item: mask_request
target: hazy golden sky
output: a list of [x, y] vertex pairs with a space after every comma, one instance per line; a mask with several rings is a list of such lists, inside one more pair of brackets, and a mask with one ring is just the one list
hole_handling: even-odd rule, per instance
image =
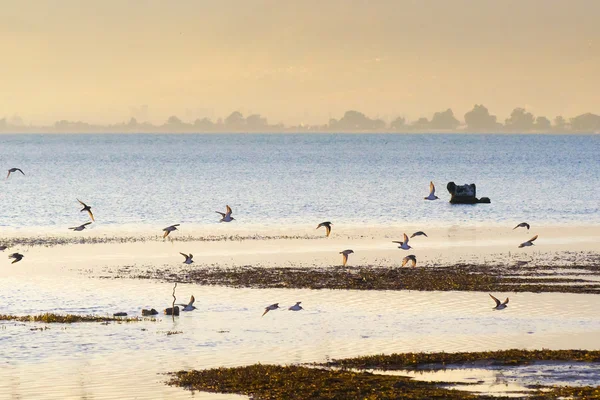
[[391, 118], [400, 115], [414, 119], [451, 107], [460, 119], [476, 103], [482, 103], [503, 120], [515, 106], [525, 107], [537, 115], [572, 115], [587, 111], [600, 111], [600, 0], [413, 0], [337, 0], [139, 1], [113, 0], [105, 1], [55, 0], [22, 1], [0, 0], [0, 116], [22, 115], [26, 122], [50, 123], [57, 119], [79, 119], [95, 123], [119, 122], [135, 115], [144, 119], [140, 106], [148, 105], [148, 120], [160, 123], [173, 113], [186, 120], [204, 116], [216, 118], [237, 110], [264, 114], [271, 123], [326, 122], [330, 116], [338, 118], [346, 109], [357, 109], [371, 116]]

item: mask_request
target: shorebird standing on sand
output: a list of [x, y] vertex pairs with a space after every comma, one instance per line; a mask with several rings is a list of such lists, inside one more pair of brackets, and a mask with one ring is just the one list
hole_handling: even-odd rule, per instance
[[328, 221], [327, 221], [319, 224], [316, 229], [318, 229], [321, 227], [325, 227], [326, 229], [326, 236], [329, 237], [331, 232], [331, 227], [332, 223]]
[[22, 260], [24, 256], [25, 255], [23, 255], [19, 253], [14, 253], [8, 256], [9, 259], [12, 258], [15, 260], [10, 264], [13, 264]]
[[95, 221], [93, 214], [91, 210], [91, 206], [86, 205], [85, 203], [78, 199], [77, 200], [83, 207], [80, 211], [80, 212], [87, 211], [92, 221]]
[[163, 237], [164, 238], [166, 238], [170, 233], [171, 232], [177, 230], [176, 226], [180, 226], [180, 224], [175, 224], [170, 226], [169, 226], [163, 229], [164, 232]]
[[23, 171], [19, 168], [10, 168], [8, 171], [8, 173], [6, 179], [8, 179], [11, 173], [16, 172], [20, 172], [24, 175], [25, 175]]
[[0, 251], [3, 251], [7, 249], [9, 247], [5, 245], [0, 245]]
[[520, 223], [512, 229], [514, 230], [521, 227], [526, 227], [529, 232], [530, 226], [527, 222], [523, 222], [521, 223]]
[[494, 295], [489, 294], [492, 299], [496, 302], [496, 306], [492, 309], [495, 310], [501, 310], [506, 308], [509, 301], [509, 300], [508, 296], [504, 302], [500, 302], [500, 300], [493, 296]]
[[343, 266], [345, 267], [347, 263], [349, 254], [355, 253], [354, 252], [354, 251], [350, 249], [346, 250], [345, 250], [339, 253], [343, 255]]
[[430, 181], [430, 192], [428, 196], [423, 199], [428, 200], [433, 200], [440, 199], [436, 196], [435, 195], [435, 187], [432, 181]]
[[412, 238], [418, 236], [423, 236], [428, 237], [426, 233], [422, 231], [418, 231], [414, 233], [413, 233], [410, 238]]
[[297, 311], [303, 310], [304, 309], [300, 306], [301, 302], [296, 302], [296, 304], [288, 308], [288, 310]]
[[538, 237], [538, 235], [536, 235], [529, 240], [520, 244], [518, 247], [520, 248], [525, 247], [531, 246], [535, 245], [533, 243]]
[[191, 253], [189, 255], [184, 253], [180, 252], [181, 255], [185, 257], [185, 261], [183, 261], [183, 263], [188, 264], [195, 262], [192, 260], [193, 256]]
[[233, 210], [229, 207], [231, 206], [226, 205], [226, 213], [224, 213], [217, 211], [215, 212], [222, 216], [222, 219], [218, 222], [230, 222], [233, 220], [235, 220], [235, 218], [231, 217], [232, 211]]
[[264, 313], [261, 315], [263, 316], [267, 313], [272, 310], [275, 310], [279, 308], [278, 302], [274, 304], [270, 305], [266, 307]]
[[87, 225], [92, 224], [92, 222], [88, 222], [76, 227], [70, 227], [69, 229], [76, 231], [82, 231], [87, 228], [86, 227]]
[[416, 267], [417, 260], [415, 255], [409, 255], [405, 257], [404, 256], [402, 263], [402, 267], [404, 267], [410, 260], [412, 263], [411, 267]]
[[409, 246], [408, 243], [409, 239], [406, 234], [404, 232], [403, 241], [392, 241], [392, 243], [397, 243], [401, 245], [399, 246], [397, 247], [404, 250], [407, 250], [411, 248], [410, 244]]
[[192, 295], [188, 304], [176, 304], [183, 307], [182, 311], [191, 311], [197, 308], [194, 306], [193, 305], [195, 301], [195, 299], [193, 295]]

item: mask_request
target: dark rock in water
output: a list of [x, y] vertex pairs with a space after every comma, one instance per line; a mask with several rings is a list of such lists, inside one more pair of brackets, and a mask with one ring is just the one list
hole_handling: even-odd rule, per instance
[[486, 197], [482, 197], [481, 199], [476, 199], [476, 185], [474, 184], [457, 185], [453, 182], [449, 182], [447, 185], [447, 189], [451, 195], [450, 204], [464, 204], [491, 203], [490, 199]]
[[118, 312], [113, 314], [113, 317], [124, 317], [128, 315], [126, 312]]
[[149, 310], [145, 309], [142, 309], [142, 316], [148, 316], [157, 315], [158, 313], [158, 311], [153, 308]]
[[173, 308], [167, 308], [164, 310], [164, 314], [166, 315], [170, 315], [179, 316], [179, 310], [180, 312], [179, 306], [175, 306], [173, 310]]

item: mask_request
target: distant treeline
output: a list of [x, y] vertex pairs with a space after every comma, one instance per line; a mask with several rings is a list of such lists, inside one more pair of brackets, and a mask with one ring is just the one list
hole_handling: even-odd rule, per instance
[[232, 112], [227, 118], [214, 121], [207, 118], [197, 119], [192, 122], [186, 122], [175, 116], [170, 116], [163, 125], [156, 125], [131, 118], [128, 122], [109, 125], [94, 125], [79, 121], [60, 120], [51, 126], [38, 126], [26, 125], [17, 117], [10, 119], [0, 119], [0, 132], [9, 133], [164, 133], [172, 133], [266, 132], [474, 132], [488, 132], [493, 133], [518, 132], [522, 133], [539, 132], [585, 133], [600, 132], [600, 115], [586, 113], [567, 119], [559, 115], [551, 121], [545, 116], [536, 116], [522, 108], [515, 108], [504, 123], [497, 121], [496, 115], [491, 115], [484, 105], [475, 105], [471, 111], [465, 113], [463, 123], [457, 119], [451, 109], [435, 113], [430, 120], [424, 117], [414, 121], [408, 121], [400, 116], [387, 124], [383, 119], [371, 118], [360, 112], [352, 110], [348, 111], [339, 119], [331, 119], [327, 124], [287, 126], [283, 124], [269, 124], [266, 118], [257, 113], [245, 117], [238, 111]]

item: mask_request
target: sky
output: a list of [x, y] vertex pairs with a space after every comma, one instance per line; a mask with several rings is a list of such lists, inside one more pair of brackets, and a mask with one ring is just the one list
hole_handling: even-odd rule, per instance
[[114, 123], [136, 118], [162, 124], [172, 114], [184, 120], [225, 117], [234, 110], [265, 115], [271, 123], [324, 123], [351, 108], [387, 120], [400, 116], [413, 120], [451, 107], [459, 119], [476, 104], [483, 104], [503, 122], [514, 107], [524, 107], [537, 115], [570, 117], [587, 111], [600, 113], [600, 23], [600, 0], [414, 0], [234, 0], [122, 1], [28, 0], [20, 1], [0, 0], [0, 118], [20, 115], [26, 123], [50, 124], [59, 119], [78, 120], [94, 123]]

